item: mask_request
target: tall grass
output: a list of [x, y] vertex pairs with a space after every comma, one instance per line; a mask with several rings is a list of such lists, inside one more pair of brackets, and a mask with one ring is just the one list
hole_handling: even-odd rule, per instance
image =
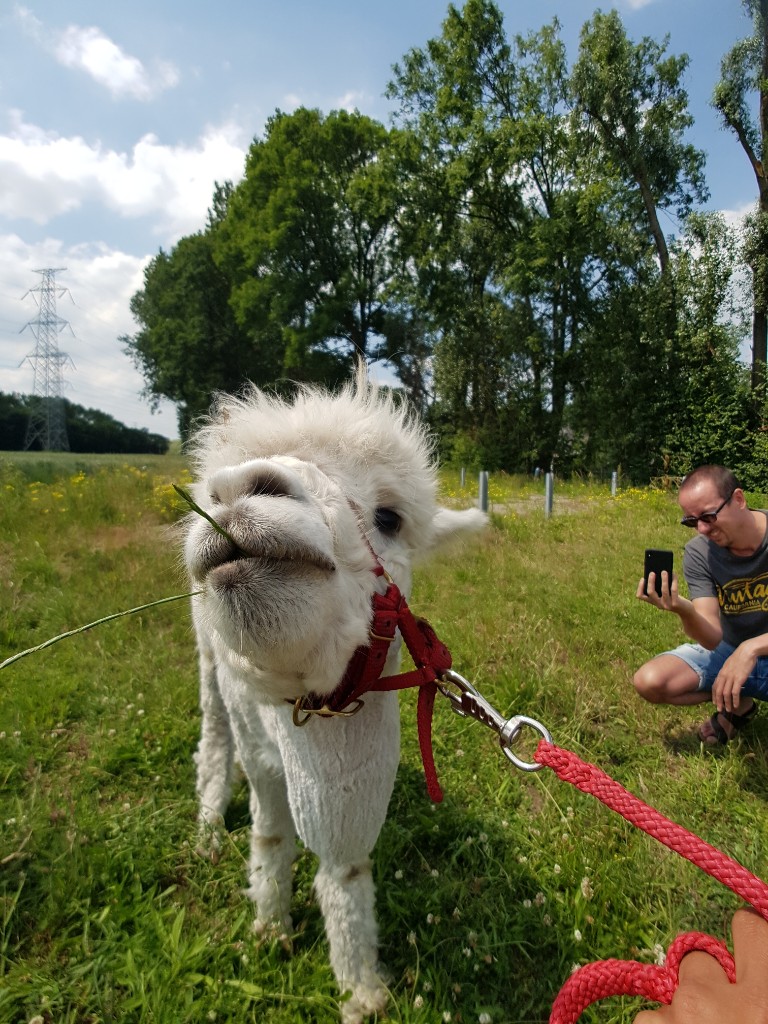
[[[333, 1022], [339, 1010], [319, 913], [311, 893], [314, 858], [304, 851], [295, 871], [293, 955], [251, 934], [252, 911], [243, 893], [247, 852], [247, 795], [239, 790], [229, 814], [229, 843], [218, 866], [196, 857], [193, 753], [198, 731], [196, 660], [187, 611], [182, 602], [108, 624], [18, 662], [0, 673], [0, 1024], [128, 1022]], [[499, 1024], [546, 1021], [554, 996], [574, 965], [605, 957], [654, 959], [680, 930], [700, 929], [725, 938], [737, 899], [726, 889], [548, 771], [526, 776], [512, 767], [484, 727], [461, 719], [439, 700], [434, 721], [435, 758], [446, 800], [436, 807], [427, 800], [418, 750], [414, 693], [405, 692], [402, 700], [403, 758], [388, 819], [374, 854], [383, 959], [392, 976], [391, 1020], [408, 1024], [487, 1019]], [[411, 606], [429, 619], [453, 652], [454, 664], [501, 712], [530, 714], [549, 728], [556, 743], [601, 766], [632, 791], [764, 877], [768, 876], [766, 725], [761, 719], [737, 743], [717, 752], [701, 749], [694, 730], [704, 710], [650, 707], [636, 699], [629, 680], [636, 664], [679, 640], [676, 622], [634, 598], [645, 546], [671, 547], [679, 567], [684, 540], [672, 496], [652, 491], [620, 491], [617, 497], [591, 484], [556, 485], [554, 516], [544, 519], [543, 483], [495, 479], [490, 493], [497, 513], [488, 533], [418, 572]], [[0, 660], [74, 626], [183, 589], [173, 535], [174, 483], [185, 482], [178, 463], [67, 469], [64, 475], [36, 482], [34, 469], [0, 461]], [[585, 1013], [585, 1022], [630, 1022], [642, 1004], [615, 998]], [[445, 477], [444, 500], [465, 505], [473, 496]]]

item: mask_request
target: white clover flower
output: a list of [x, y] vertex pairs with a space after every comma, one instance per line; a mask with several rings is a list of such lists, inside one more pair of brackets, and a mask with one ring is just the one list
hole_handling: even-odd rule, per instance
[[560, 874], [561, 872], [561, 867], [557, 862], [554, 866], [554, 870], [553, 868], [555, 874]]
[[592, 899], [594, 892], [591, 881], [587, 875], [581, 879], [580, 887], [581, 893], [584, 899], [588, 900]]
[[418, 1009], [422, 1007], [424, 1002], [422, 995], [417, 995], [414, 999], [413, 1006]]
[[402, 869], [397, 869], [394, 875], [394, 876], [396, 880], [402, 880], [403, 878], [403, 873]]
[[442, 1020], [445, 1024], [449, 1024], [452, 1020], [452, 1015], [450, 1011], [444, 1011], [442, 1015]]
[[653, 946], [652, 952], [654, 956], [654, 960], [657, 965], [663, 966], [666, 961], [666, 950], [658, 943]]
[[412, 930], [408, 935], [407, 940], [409, 944], [414, 945], [416, 944], [416, 933]]
[[427, 923], [431, 925], [431, 924], [435, 923], [435, 918], [433, 914], [429, 913], [427, 916]]
[[534, 899], [534, 903], [538, 906], [542, 906], [546, 902], [546, 898], [543, 892], [538, 892]]
[[478, 838], [481, 843], [486, 843], [488, 842], [488, 838], [487, 834], [481, 832]]
[[464, 757], [465, 753], [463, 749], [459, 748], [455, 751], [455, 756], [458, 758]]
[[578, 928], [574, 930], [574, 938], [576, 942], [581, 942], [583, 937], [581, 932]]
[[439, 877], [439, 870], [435, 868], [433, 868], [430, 873], [431, 873], [431, 876], [435, 878]]
[[543, 924], [548, 927], [551, 926], [552, 922], [551, 916], [549, 914], [545, 914], [542, 920], [543, 920]]
[[532, 901], [527, 898], [523, 900], [523, 907], [527, 909], [531, 907], [532, 905]]
[[479, 1024], [491, 1024], [492, 1019], [490, 1013], [484, 1012], [479, 1015], [478, 1020]]

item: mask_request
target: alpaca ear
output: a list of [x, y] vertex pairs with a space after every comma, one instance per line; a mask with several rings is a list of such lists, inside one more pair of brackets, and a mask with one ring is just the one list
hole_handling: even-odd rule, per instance
[[488, 526], [488, 517], [486, 513], [474, 508], [458, 511], [439, 507], [432, 521], [432, 538], [431, 549], [439, 548], [452, 540], [465, 534], [478, 532]]

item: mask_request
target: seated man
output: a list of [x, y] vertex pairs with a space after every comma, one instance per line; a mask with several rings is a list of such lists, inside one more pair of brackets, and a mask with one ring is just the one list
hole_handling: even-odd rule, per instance
[[691, 600], [679, 595], [677, 574], [662, 573], [661, 597], [650, 579], [647, 596], [641, 579], [637, 592], [638, 599], [678, 616], [685, 634], [693, 641], [661, 654], [641, 666], [633, 677], [637, 693], [649, 702], [682, 705], [697, 704], [711, 699], [717, 710], [699, 729], [699, 736], [706, 745], [727, 744], [757, 711], [755, 699], [768, 700], [768, 512], [748, 508], [744, 493], [732, 472], [723, 466], [705, 465], [693, 470], [681, 484], [678, 500], [684, 514], [681, 523], [697, 532], [686, 545], [683, 558], [683, 570]]

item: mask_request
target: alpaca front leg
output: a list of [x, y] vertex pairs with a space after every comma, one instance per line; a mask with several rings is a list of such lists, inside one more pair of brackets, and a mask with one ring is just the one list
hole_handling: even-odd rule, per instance
[[351, 991], [351, 997], [341, 1005], [344, 1024], [357, 1024], [370, 1014], [384, 1010], [389, 995], [377, 965], [378, 958], [373, 877], [369, 858], [383, 825], [396, 774], [399, 757], [399, 708], [396, 695], [391, 693], [367, 693], [364, 710], [352, 717], [310, 721], [300, 730], [292, 723], [290, 709], [272, 709], [269, 730], [277, 738], [285, 771], [292, 815], [300, 838], [319, 858], [315, 887], [324, 918], [332, 966], [342, 991]]
[[248, 895], [256, 905], [255, 931], [260, 935], [281, 937], [289, 934], [292, 928], [290, 909], [292, 890], [292, 864], [296, 854], [295, 832], [289, 808], [283, 774], [270, 767], [263, 768], [254, 779], [249, 777], [251, 788], [250, 807], [252, 821]]
[[216, 860], [220, 854], [225, 813], [231, 797], [234, 762], [234, 744], [229, 716], [220, 693], [213, 653], [203, 637], [199, 636], [201, 731], [199, 744], [194, 756], [196, 767], [196, 789], [198, 797], [199, 852]]
[[356, 864], [330, 865], [321, 862], [315, 880], [315, 888], [323, 915], [330, 949], [330, 961], [341, 992], [351, 991], [351, 997], [342, 1004], [342, 1021], [346, 1024], [358, 1024], [371, 1014], [384, 1011], [388, 1001], [388, 991], [378, 968], [378, 941], [374, 902], [374, 889], [370, 859]]
[[254, 929], [258, 934], [281, 936], [290, 932], [292, 928], [290, 909], [292, 890], [292, 864], [296, 854], [295, 829], [289, 805], [284, 772], [280, 754], [263, 721], [263, 708], [252, 704], [244, 715], [242, 705], [234, 710], [233, 721], [238, 757], [250, 786], [251, 836], [247, 894], [257, 907]]

